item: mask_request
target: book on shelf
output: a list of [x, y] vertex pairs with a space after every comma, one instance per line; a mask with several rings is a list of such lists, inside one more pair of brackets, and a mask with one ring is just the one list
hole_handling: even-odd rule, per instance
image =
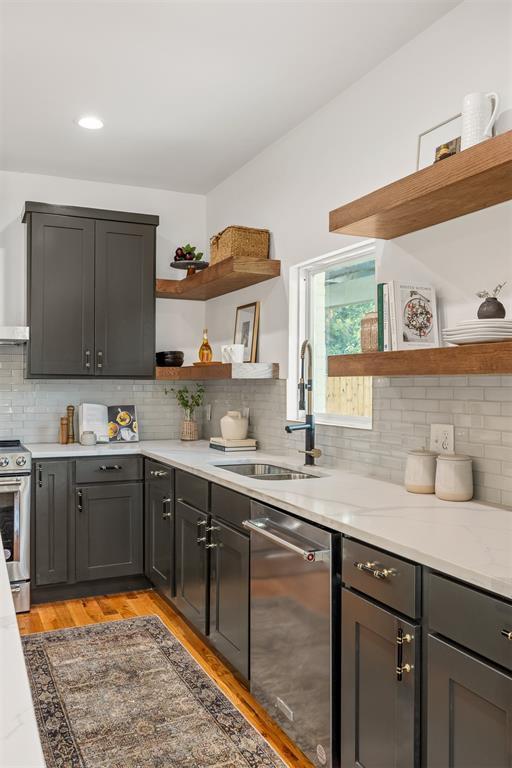
[[429, 285], [419, 285], [397, 281], [386, 283], [380, 283], [377, 287], [378, 335], [378, 351], [434, 348], [439, 346], [438, 321], [437, 317], [436, 296], [434, 288]]

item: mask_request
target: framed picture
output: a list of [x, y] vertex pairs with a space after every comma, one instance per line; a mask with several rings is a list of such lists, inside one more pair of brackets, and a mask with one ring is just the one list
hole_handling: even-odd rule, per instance
[[[459, 151], [460, 151], [460, 140], [462, 128], [462, 118], [461, 113], [428, 130], [420, 134], [418, 139], [417, 162], [417, 169], [419, 170], [429, 166]], [[443, 148], [447, 145], [448, 149]]]
[[109, 442], [134, 442], [139, 440], [136, 406], [132, 405], [123, 405], [119, 406], [108, 406], [108, 432]]
[[235, 344], [242, 344], [244, 347], [244, 362], [256, 362], [257, 358], [257, 351], [259, 327], [260, 302], [255, 302], [250, 304], [244, 305], [237, 307], [235, 324], [234, 341]]
[[390, 314], [393, 348], [398, 350], [432, 348], [439, 346], [438, 322], [435, 291], [433, 286], [409, 284], [396, 281], [389, 284], [390, 290], [389, 300], [390, 304]]

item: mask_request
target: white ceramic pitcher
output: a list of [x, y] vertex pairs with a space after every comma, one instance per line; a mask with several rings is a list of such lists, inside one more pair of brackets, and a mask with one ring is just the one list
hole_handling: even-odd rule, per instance
[[496, 121], [499, 103], [499, 99], [498, 94], [494, 92], [484, 93], [475, 92], [466, 95], [463, 100], [462, 119], [461, 149], [463, 150], [481, 142], [492, 136], [493, 127]]

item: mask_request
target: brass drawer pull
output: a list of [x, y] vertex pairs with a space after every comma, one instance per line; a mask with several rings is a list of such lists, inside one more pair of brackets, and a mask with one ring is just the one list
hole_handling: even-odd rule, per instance
[[377, 563], [368, 561], [364, 563], [362, 562], [355, 562], [354, 565], [358, 570], [362, 571], [371, 575], [377, 579], [387, 579], [388, 577], [396, 575], [396, 570], [392, 568], [378, 568]]
[[506, 639], [510, 641], [512, 641], [512, 630], [502, 629], [501, 631], [501, 635]]

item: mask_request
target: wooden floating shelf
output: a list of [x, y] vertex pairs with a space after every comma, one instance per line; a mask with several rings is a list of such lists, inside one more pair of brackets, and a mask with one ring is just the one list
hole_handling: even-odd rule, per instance
[[502, 342], [465, 345], [453, 347], [416, 350], [367, 353], [331, 356], [328, 359], [328, 377], [359, 376], [401, 376], [491, 374], [512, 374], [512, 341]]
[[403, 235], [501, 203], [512, 198], [512, 130], [474, 146], [440, 162], [414, 173], [330, 212], [330, 222], [329, 227], [331, 232], [375, 238], [390, 239]]
[[196, 381], [219, 380], [238, 380], [279, 379], [279, 363], [247, 363], [225, 364], [218, 363], [218, 365], [204, 366], [160, 367], [155, 368], [155, 379], [163, 381]]
[[242, 261], [230, 258], [224, 260], [182, 280], [156, 279], [156, 297], [161, 298], [204, 301], [280, 276], [280, 261], [276, 260]]

